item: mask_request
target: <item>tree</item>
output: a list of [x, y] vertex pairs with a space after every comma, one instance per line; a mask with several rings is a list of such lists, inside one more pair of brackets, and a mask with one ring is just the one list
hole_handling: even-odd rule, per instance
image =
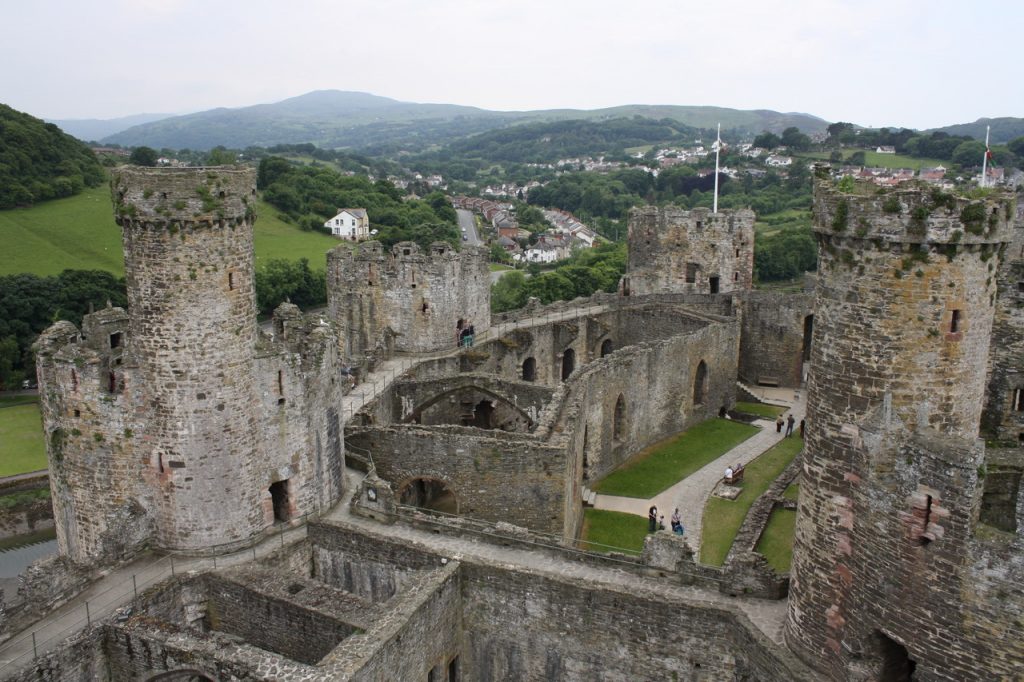
[[986, 147], [983, 142], [970, 140], [960, 143], [954, 150], [952, 154], [952, 159], [953, 163], [966, 168], [981, 166]]
[[1009, 150], [1018, 157], [1024, 158], [1024, 136], [1012, 140], [1006, 145]]
[[795, 151], [805, 151], [811, 147], [811, 140], [809, 136], [800, 132], [797, 127], [788, 127], [783, 131], [781, 139], [782, 144]]
[[129, 158], [129, 163], [139, 166], [153, 167], [156, 166], [158, 155], [155, 150], [147, 146], [141, 146], [133, 149]]
[[848, 162], [851, 165], [862, 166], [866, 164], [866, 153], [862, 150], [858, 150], [849, 157]]
[[752, 146], [768, 150], [771, 150], [777, 147], [781, 144], [781, 139], [776, 135], [768, 131], [764, 131], [754, 139]]
[[235, 165], [237, 162], [237, 154], [228, 150], [223, 146], [216, 146], [209, 152], [205, 164], [210, 166], [221, 165]]

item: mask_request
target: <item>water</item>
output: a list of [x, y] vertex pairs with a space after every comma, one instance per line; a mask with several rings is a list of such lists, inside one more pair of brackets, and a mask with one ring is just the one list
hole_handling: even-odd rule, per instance
[[6, 540], [0, 541], [0, 587], [4, 592], [8, 600], [13, 596], [17, 588], [16, 576], [36, 560], [57, 553], [57, 543], [55, 539], [55, 530], [50, 530], [19, 536]]

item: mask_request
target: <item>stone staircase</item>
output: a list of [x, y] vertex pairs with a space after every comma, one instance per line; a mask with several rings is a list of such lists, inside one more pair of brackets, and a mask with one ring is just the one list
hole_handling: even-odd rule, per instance
[[756, 388], [745, 383], [743, 381], [737, 380], [736, 384], [737, 386], [738, 397], [750, 401], [779, 406], [784, 407], [789, 407], [792, 402], [778, 400], [767, 397], [760, 391]]
[[591, 490], [586, 486], [582, 486], [581, 496], [584, 507], [594, 507], [597, 499], [597, 493]]

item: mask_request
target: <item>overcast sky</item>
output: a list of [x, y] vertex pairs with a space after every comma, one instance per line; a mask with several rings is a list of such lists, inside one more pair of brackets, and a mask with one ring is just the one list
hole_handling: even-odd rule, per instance
[[450, 103], [502, 110], [605, 107], [626, 104], [714, 105], [737, 108], [797, 111], [869, 126], [896, 125], [924, 128], [999, 116], [1024, 116], [1024, 71], [1018, 47], [1024, 25], [1024, 2], [1017, 0], [545, 0], [0, 0], [0, 102], [43, 118], [110, 118], [145, 112], [178, 113], [272, 102], [320, 89], [364, 91], [405, 101]]

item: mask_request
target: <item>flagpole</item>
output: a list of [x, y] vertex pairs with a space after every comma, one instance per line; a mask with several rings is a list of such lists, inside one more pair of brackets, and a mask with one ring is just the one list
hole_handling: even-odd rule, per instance
[[719, 121], [716, 144], [716, 160], [714, 186], [713, 213], [717, 213], [719, 177], [719, 159], [721, 144], [720, 131], [721, 125]]
[[984, 187], [986, 186], [987, 172], [987, 162], [989, 154], [989, 140], [990, 126], [986, 125], [985, 151], [983, 157], [983, 165], [980, 186]]

